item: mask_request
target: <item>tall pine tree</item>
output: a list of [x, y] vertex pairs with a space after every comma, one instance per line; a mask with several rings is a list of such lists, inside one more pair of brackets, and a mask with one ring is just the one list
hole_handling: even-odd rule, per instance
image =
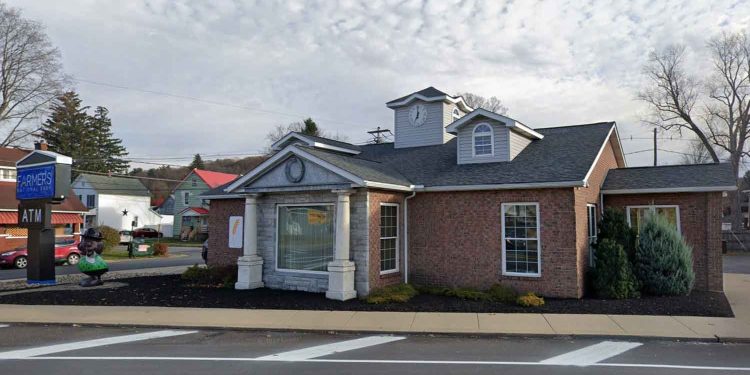
[[200, 155], [201, 154], [195, 154], [195, 155], [193, 160], [189, 166], [190, 169], [205, 169], [205, 164]]
[[127, 161], [123, 159], [127, 152], [120, 139], [114, 138], [111, 128], [111, 121], [108, 117], [108, 110], [103, 107], [97, 107], [93, 116], [87, 114], [88, 107], [81, 107], [82, 102], [76, 92], [70, 91], [60, 96], [52, 107], [52, 113], [42, 126], [40, 137], [48, 143], [50, 150], [69, 156], [73, 158], [73, 177], [78, 174], [76, 170], [99, 172], [106, 173], [110, 172], [119, 173], [125, 172], [128, 166]]

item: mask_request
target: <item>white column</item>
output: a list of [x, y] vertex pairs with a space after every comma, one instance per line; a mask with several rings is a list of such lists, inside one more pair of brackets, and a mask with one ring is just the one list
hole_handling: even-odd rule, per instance
[[235, 285], [235, 289], [252, 289], [259, 288], [264, 286], [262, 279], [263, 259], [258, 255], [257, 236], [257, 195], [248, 195], [245, 199], [244, 223], [243, 256], [238, 258], [238, 280]]
[[354, 278], [355, 264], [349, 260], [350, 256], [350, 195], [355, 191], [351, 190], [335, 190], [332, 192], [337, 193], [336, 216], [335, 247], [334, 260], [328, 264], [329, 279], [328, 290], [326, 293], [326, 298], [344, 301], [357, 297], [354, 288]]

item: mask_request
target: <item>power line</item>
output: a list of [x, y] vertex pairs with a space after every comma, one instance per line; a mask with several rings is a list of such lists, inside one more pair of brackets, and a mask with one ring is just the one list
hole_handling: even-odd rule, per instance
[[[278, 115], [302, 119], [309, 117], [311, 115], [306, 115], [294, 113], [290, 113], [278, 111], [238, 105], [222, 102], [210, 100], [184, 95], [152, 90], [138, 88], [102, 82], [79, 78], [73, 78], [73, 80], [83, 83], [119, 89], [139, 92], [187, 100], [213, 105], [245, 110], [262, 113]], [[341, 122], [336, 120], [318, 117], [317, 119], [327, 122], [347, 126], [362, 126], [362, 124], [356, 125], [349, 123]]]

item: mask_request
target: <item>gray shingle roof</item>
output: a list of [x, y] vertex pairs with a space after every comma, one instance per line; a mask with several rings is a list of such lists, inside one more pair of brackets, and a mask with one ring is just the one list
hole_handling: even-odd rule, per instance
[[412, 95], [417, 94], [427, 97], [434, 97], [438, 96], [449, 95], [431, 86], [421, 90], [401, 97], [390, 101], [385, 104], [389, 104], [403, 100], [407, 98]]
[[329, 152], [309, 147], [299, 146], [305, 151], [323, 160], [347, 171], [369, 181], [409, 186], [411, 184], [409, 180], [387, 164], [362, 158], [353, 157], [339, 153]]
[[552, 128], [535, 129], [545, 137], [531, 143], [511, 161], [504, 162], [473, 164], [457, 164], [457, 155], [456, 138], [441, 145], [395, 149], [392, 143], [361, 146], [362, 153], [354, 157], [377, 161], [404, 176], [415, 185], [434, 186], [540, 183], [583, 181], [614, 124], [613, 122], [600, 123]]
[[99, 194], [116, 195], [141, 196], [151, 196], [149, 191], [137, 178], [131, 178], [110, 176], [106, 176], [83, 173], [77, 178], [83, 177]]
[[609, 171], [602, 189], [607, 190], [662, 189], [699, 188], [710, 188], [731, 187], [737, 184], [730, 164], [726, 163], [714, 164], [681, 165], [641, 167], [613, 169]]
[[[312, 155], [369, 181], [402, 185], [422, 185], [426, 187], [477, 185], [577, 182], [583, 181], [607, 138], [614, 126], [613, 122], [598, 123], [552, 128], [535, 129], [545, 137], [531, 143], [511, 161], [476, 164], [457, 164], [457, 154], [456, 139], [440, 145], [396, 149], [392, 143], [359, 146], [360, 154], [352, 155], [299, 145], [297, 146]], [[208, 191], [203, 195], [222, 195], [225, 186]]]

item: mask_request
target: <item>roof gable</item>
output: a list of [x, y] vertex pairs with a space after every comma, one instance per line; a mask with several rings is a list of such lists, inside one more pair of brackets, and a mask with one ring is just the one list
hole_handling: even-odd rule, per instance
[[465, 112], [469, 112], [474, 109], [467, 105], [462, 97], [454, 97], [431, 86], [424, 89], [388, 102], [385, 104], [390, 108], [395, 108], [407, 105], [416, 100], [421, 100], [427, 102], [433, 102], [442, 101], [457, 104]]
[[466, 115], [455, 121], [446, 127], [446, 131], [453, 134], [457, 134], [459, 128], [467, 124], [478, 117], [485, 117], [502, 123], [509, 127], [514, 129], [525, 136], [534, 139], [541, 139], [545, 136], [535, 131], [529, 127], [513, 119], [487, 110], [480, 108], [478, 108]]
[[271, 149], [275, 151], [278, 151], [293, 143], [302, 143], [308, 145], [306, 146], [314, 147], [351, 154], [356, 154], [360, 153], [359, 146], [336, 140], [305, 134], [298, 132], [291, 132], [272, 144]]
[[237, 178], [238, 175], [212, 171], [197, 169], [196, 167], [183, 181], [183, 182], [193, 173], [206, 183], [210, 188], [214, 188], [221, 185], [225, 184]]

